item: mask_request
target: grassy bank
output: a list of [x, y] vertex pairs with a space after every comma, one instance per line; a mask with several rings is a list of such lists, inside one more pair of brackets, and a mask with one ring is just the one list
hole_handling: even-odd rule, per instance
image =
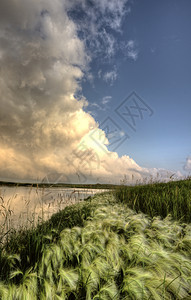
[[[169, 216], [162, 220], [160, 216], [147, 216], [141, 212], [137, 213], [129, 207], [130, 202], [125, 199], [126, 187], [123, 193], [123, 198], [116, 198], [113, 192], [95, 196], [81, 203], [68, 207], [52, 216], [50, 220], [29, 231], [12, 232], [7, 242], [0, 246], [0, 299], [19, 299], [23, 300], [38, 299], [85, 299], [89, 300], [108, 299], [151, 299], [155, 300], [170, 299], [190, 299], [191, 295], [191, 224], [172, 220]], [[148, 190], [153, 194], [152, 188], [155, 188], [156, 196], [159, 188], [148, 186]], [[166, 184], [167, 189], [173, 196], [175, 185], [171, 186], [173, 191], [169, 191], [170, 185]], [[146, 187], [137, 187], [143, 193], [146, 197]], [[189, 191], [189, 182], [185, 182], [186, 187]], [[140, 206], [136, 207], [133, 201], [134, 208], [140, 211]], [[183, 183], [178, 183], [177, 186], [179, 190]], [[164, 191], [164, 184], [159, 187]], [[147, 197], [152, 198], [148, 191]], [[117, 191], [122, 194], [122, 189]], [[132, 194], [134, 188], [130, 188]]]
[[128, 187], [122, 186], [116, 189], [116, 197], [119, 202], [128, 204], [126, 205], [131, 208], [138, 212], [140, 211], [152, 217], [156, 216], [160, 216], [164, 218], [170, 214], [174, 220], [180, 220], [183, 222], [191, 222], [191, 180], [182, 180], [182, 181], [163, 183], [156, 183], [145, 185], [140, 186]]

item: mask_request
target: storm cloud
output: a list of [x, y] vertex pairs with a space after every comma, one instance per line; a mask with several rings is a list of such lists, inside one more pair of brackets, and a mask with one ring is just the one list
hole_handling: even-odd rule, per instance
[[[114, 30], [120, 30], [120, 26], [125, 13], [125, 1], [92, 1], [96, 12], [93, 16], [93, 8], [87, 10], [88, 2], [84, 1], [38, 0], [31, 1], [27, 0], [9, 1], [1, 0], [0, 5], [0, 104], [0, 179], [23, 180], [41, 180], [46, 177], [55, 181], [58, 179], [62, 181], [91, 181], [118, 182], [122, 176], [126, 173], [130, 181], [131, 176], [141, 179], [143, 174], [157, 173], [138, 166], [133, 159], [128, 156], [118, 157], [118, 154], [107, 149], [108, 141], [104, 133], [91, 115], [85, 111], [84, 107], [88, 105], [88, 101], [83, 97], [81, 89], [81, 82], [89, 70], [89, 64], [92, 58], [90, 52], [87, 48], [87, 39], [92, 46], [101, 45], [101, 41], [105, 40], [106, 56], [111, 56], [115, 49], [115, 41], [111, 35], [100, 29], [104, 22]], [[86, 21], [85, 25], [72, 18], [72, 12], [77, 9], [77, 5], [85, 11]], [[94, 129], [104, 137], [101, 149], [91, 138], [91, 133]], [[79, 38], [79, 32], [83, 33]]]

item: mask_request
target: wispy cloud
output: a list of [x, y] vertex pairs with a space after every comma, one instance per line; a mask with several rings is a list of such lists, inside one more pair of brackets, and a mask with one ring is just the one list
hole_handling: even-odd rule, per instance
[[191, 156], [188, 156], [186, 160], [186, 162], [184, 166], [184, 170], [187, 171], [191, 171]]
[[109, 59], [116, 53], [117, 49], [117, 45], [115, 36], [114, 32], [121, 30], [121, 24], [124, 17], [128, 14], [130, 10], [128, 5], [128, 0], [109, 0], [91, 0], [93, 1], [79, 0], [78, 1], [72, 0], [68, 6], [68, 10], [71, 17], [78, 25], [78, 30], [84, 41], [85, 41], [87, 50], [94, 56], [101, 55], [99, 56], [105, 59]]
[[135, 61], [137, 60], [138, 56], [138, 52], [135, 50], [129, 50], [127, 55], [129, 55], [127, 56]]
[[111, 101], [112, 97], [113, 96], [105, 96], [104, 98], [103, 96], [102, 103], [104, 105], [105, 105]]
[[102, 78], [103, 78], [104, 81], [111, 85], [114, 85], [112, 84], [116, 81], [117, 77], [117, 70], [115, 69], [104, 73]]
[[89, 103], [90, 108], [91, 107], [94, 107], [98, 109], [98, 110], [102, 110], [102, 108], [98, 103], [94, 102], [93, 103]]
[[105, 0], [95, 0], [94, 2], [100, 10], [103, 15], [107, 15], [106, 21], [108, 25], [112, 28], [116, 30], [120, 30], [122, 20], [126, 13], [129, 12], [129, 8], [128, 8], [125, 6], [128, 1], [126, 0], [118, 0], [120, 1], [112, 0], [109, 1]]
[[129, 40], [128, 42], [122, 42], [121, 45], [121, 49], [125, 57], [127, 57], [134, 60], [135, 62], [138, 58], [138, 56], [139, 52], [137, 47], [137, 43], [133, 40]]

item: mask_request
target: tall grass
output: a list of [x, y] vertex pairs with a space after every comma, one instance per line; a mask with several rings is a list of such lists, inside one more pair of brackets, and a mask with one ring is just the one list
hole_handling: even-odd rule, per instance
[[133, 209], [137, 212], [142, 212], [147, 214], [152, 217], [156, 216], [160, 216], [163, 218], [167, 217], [169, 214], [176, 220], [180, 220], [183, 222], [191, 222], [191, 180], [185, 180], [181, 181], [164, 183], [155, 183], [146, 185], [136, 186], [132, 187], [122, 186], [116, 189], [116, 197], [119, 202], [126, 203], [129, 207]]
[[[3, 244], [0, 251], [9, 255], [11, 253], [19, 253], [20, 261], [15, 262], [17, 267], [21, 268], [22, 272], [23, 272], [32, 266], [34, 267], [38, 262], [42, 256], [43, 251], [44, 247], [52, 242], [57, 240], [60, 232], [65, 228], [71, 228], [74, 226], [83, 226], [84, 222], [90, 215], [96, 207], [96, 202], [93, 206], [90, 202], [84, 202], [86, 203], [81, 203], [71, 206], [66, 207], [64, 210], [60, 211], [52, 216], [49, 220], [30, 229], [26, 230], [25, 228], [18, 231], [15, 229], [9, 232], [8, 238]], [[2, 258], [1, 262], [1, 256], [0, 259], [0, 264], [4, 271], [0, 275], [0, 279], [9, 277], [10, 267], [9, 269], [10, 263], [9, 265], [7, 258], [4, 263]]]
[[38, 225], [42, 223], [48, 219], [57, 212], [63, 210], [67, 206], [80, 202], [89, 195], [93, 195], [95, 192], [100, 192], [100, 190], [87, 190], [83, 189], [79, 190], [73, 189], [75, 190], [60, 190], [53, 188], [46, 189], [41, 187], [41, 189], [30, 186], [30, 187], [21, 188], [17, 187], [13, 188], [5, 188], [0, 189], [0, 243], [9, 238], [10, 232], [14, 232], [19, 230], [23, 231], [23, 229], [32, 229]]
[[11, 236], [10, 240], [0, 248], [0, 268], [1, 272], [0, 285], [0, 299], [51, 299], [101, 300], [116, 299], [150, 299], [156, 300], [185, 299], [191, 297], [191, 225], [172, 220], [169, 216], [162, 220], [158, 217], [149, 217], [140, 212], [136, 213], [125, 204], [117, 202], [112, 192], [93, 197], [82, 203], [74, 205], [52, 216], [50, 220], [29, 231], [24, 231]]

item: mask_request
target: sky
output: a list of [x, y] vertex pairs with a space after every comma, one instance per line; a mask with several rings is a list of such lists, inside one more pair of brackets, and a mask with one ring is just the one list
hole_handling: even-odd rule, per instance
[[0, 180], [23, 181], [34, 181], [82, 183], [119, 183], [123, 181], [132, 184], [143, 181], [175, 179], [190, 175], [191, 165], [190, 113], [191, 109], [191, 39], [190, 35], [191, 21], [191, 2], [187, 0], [87, 0], [17, 0], [1, 0], [0, 5], [0, 138]]

